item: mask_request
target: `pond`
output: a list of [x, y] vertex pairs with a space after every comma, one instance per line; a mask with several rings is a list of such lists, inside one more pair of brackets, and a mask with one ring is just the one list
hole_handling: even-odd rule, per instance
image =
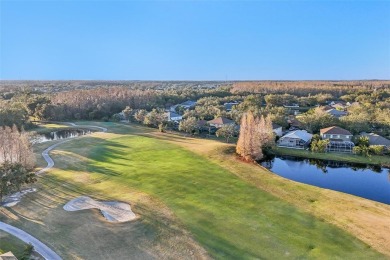
[[276, 174], [289, 179], [299, 182], [350, 194], [387, 204], [390, 204], [390, 169], [377, 166], [369, 166], [362, 164], [352, 164], [340, 162], [312, 159], [305, 159], [293, 157], [275, 157], [275, 158], [264, 161], [261, 164]]
[[49, 141], [72, 138], [93, 133], [95, 131], [88, 129], [65, 129], [61, 130], [55, 131], [49, 133], [39, 134], [37, 134], [34, 138], [33, 143], [41, 143]]

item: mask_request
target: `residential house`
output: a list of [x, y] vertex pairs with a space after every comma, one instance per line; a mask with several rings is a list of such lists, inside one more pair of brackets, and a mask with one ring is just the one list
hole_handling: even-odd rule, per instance
[[275, 136], [280, 136], [278, 137], [282, 136], [282, 126], [278, 125], [274, 123], [272, 123], [273, 132], [277, 135]]
[[170, 122], [178, 122], [182, 120], [182, 116], [174, 112], [170, 111], [169, 110], [166, 114], [167, 118], [167, 121]]
[[336, 109], [332, 108], [334, 109], [330, 109], [326, 111], [324, 111], [334, 117], [339, 118], [347, 115], [348, 114], [347, 112]]
[[176, 105], [174, 105], [169, 108], [169, 111], [177, 113], [176, 112], [176, 108], [180, 105], [178, 104]]
[[387, 139], [377, 134], [373, 133], [364, 133], [364, 132], [359, 135], [362, 136], [368, 137], [369, 141], [369, 145], [380, 145], [385, 147], [388, 149], [390, 149], [390, 140]]
[[331, 106], [336, 109], [339, 110], [344, 110], [349, 106], [344, 102], [338, 102], [332, 105]]
[[240, 104], [237, 102], [227, 102], [229, 103], [224, 103], [225, 110], [228, 112], [232, 110], [233, 106]]
[[290, 132], [280, 138], [277, 145], [280, 147], [292, 148], [297, 149], [303, 149], [308, 146], [312, 138], [312, 134], [311, 134], [304, 130], [296, 130], [291, 132]]
[[224, 117], [219, 117], [217, 118], [216, 118], [207, 122], [210, 126], [213, 126], [217, 128], [220, 128], [225, 125], [235, 125], [235, 122], [232, 120], [228, 119]]
[[186, 101], [180, 104], [178, 104], [186, 109], [189, 109], [195, 107], [196, 105], [196, 101], [194, 101], [188, 100], [190, 101]]
[[320, 109], [324, 111], [327, 111], [333, 109], [333, 107], [329, 105], [324, 105], [326, 106], [319, 106]]
[[209, 127], [207, 123], [207, 120], [198, 120], [197, 122], [197, 126], [199, 130], [199, 131], [203, 132], [201, 131], [209, 131]]
[[330, 143], [328, 144], [327, 151], [330, 152], [344, 152], [351, 153], [354, 146], [354, 142], [353, 144], [352, 139], [353, 135], [348, 130], [335, 126], [326, 128], [320, 129], [320, 135], [322, 139], [329, 139]]
[[298, 120], [294, 117], [296, 116], [289, 116], [287, 120], [287, 122], [289, 126], [288, 130], [289, 129], [291, 131], [298, 130], [302, 129], [302, 123]]
[[197, 102], [193, 101], [189, 100], [190, 101], [186, 101], [182, 103], [174, 105], [169, 108], [169, 111], [174, 112], [176, 112], [176, 108], [179, 107], [179, 106], [184, 108], [185, 109], [189, 109], [195, 107], [196, 103]]
[[337, 126], [333, 126], [331, 127], [320, 129], [320, 135], [322, 139], [336, 139], [346, 141], [352, 141], [353, 134], [348, 131], [348, 130], [341, 128]]
[[299, 105], [297, 104], [293, 104], [289, 105], [283, 105], [284, 108], [299, 108]]

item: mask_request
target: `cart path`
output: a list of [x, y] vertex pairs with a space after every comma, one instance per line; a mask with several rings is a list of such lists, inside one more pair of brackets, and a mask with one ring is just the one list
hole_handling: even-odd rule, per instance
[[[34, 250], [40, 254], [43, 257], [48, 260], [58, 260], [63, 259], [58, 255], [51, 249], [43, 243], [37, 239], [26, 232], [20, 229], [0, 221], [0, 229], [18, 238], [26, 243], [30, 243], [34, 246]], [[36, 172], [37, 175], [41, 174], [52, 168], [55, 164], [52, 158], [50, 157], [49, 152], [58, 146], [66, 142], [73, 140], [74, 139], [68, 139], [63, 141], [62, 141], [50, 146], [41, 153], [43, 157], [47, 163], [46, 167]], [[83, 125], [79, 126], [88, 127], [97, 128], [103, 132], [107, 132], [107, 128], [97, 126]], [[72, 126], [78, 126], [74, 123], [66, 123]]]
[[41, 256], [48, 260], [58, 260], [63, 259], [58, 255], [54, 252], [54, 251], [37, 239], [26, 232], [20, 229], [2, 222], [0, 222], [0, 230], [2, 230], [18, 238], [26, 243], [31, 243], [34, 247], [34, 251], [38, 252]]

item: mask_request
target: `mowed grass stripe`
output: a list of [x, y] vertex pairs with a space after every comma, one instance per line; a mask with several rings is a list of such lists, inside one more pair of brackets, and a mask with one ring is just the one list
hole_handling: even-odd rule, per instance
[[329, 258], [377, 259], [383, 257], [365, 244], [343, 231], [329, 224], [323, 222], [307, 214], [271, 195], [254, 187], [217, 165], [198, 155], [172, 144], [153, 138], [129, 135], [100, 142], [89, 153], [90, 160], [88, 170], [98, 177], [103, 175], [110, 176], [110, 180], [147, 193], [161, 200], [172, 209], [176, 215], [192, 233], [197, 240], [216, 258], [237, 258], [241, 259], [256, 258]]

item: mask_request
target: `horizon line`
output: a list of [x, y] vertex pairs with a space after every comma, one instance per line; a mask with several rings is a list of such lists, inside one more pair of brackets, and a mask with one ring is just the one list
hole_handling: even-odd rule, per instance
[[148, 82], [248, 82], [271, 81], [390, 81], [390, 79], [376, 79], [371, 79], [247, 79], [249, 80], [241, 79], [237, 80], [235, 79], [231, 80], [215, 79], [206, 80], [208, 79], [197, 80], [193, 79], [174, 79], [170, 80], [164, 79], [166, 80], [156, 79], [0, 79], [0, 82], [7, 81], [107, 81], [105, 82], [114, 81], [126, 81], [143, 82], [141, 81]]

